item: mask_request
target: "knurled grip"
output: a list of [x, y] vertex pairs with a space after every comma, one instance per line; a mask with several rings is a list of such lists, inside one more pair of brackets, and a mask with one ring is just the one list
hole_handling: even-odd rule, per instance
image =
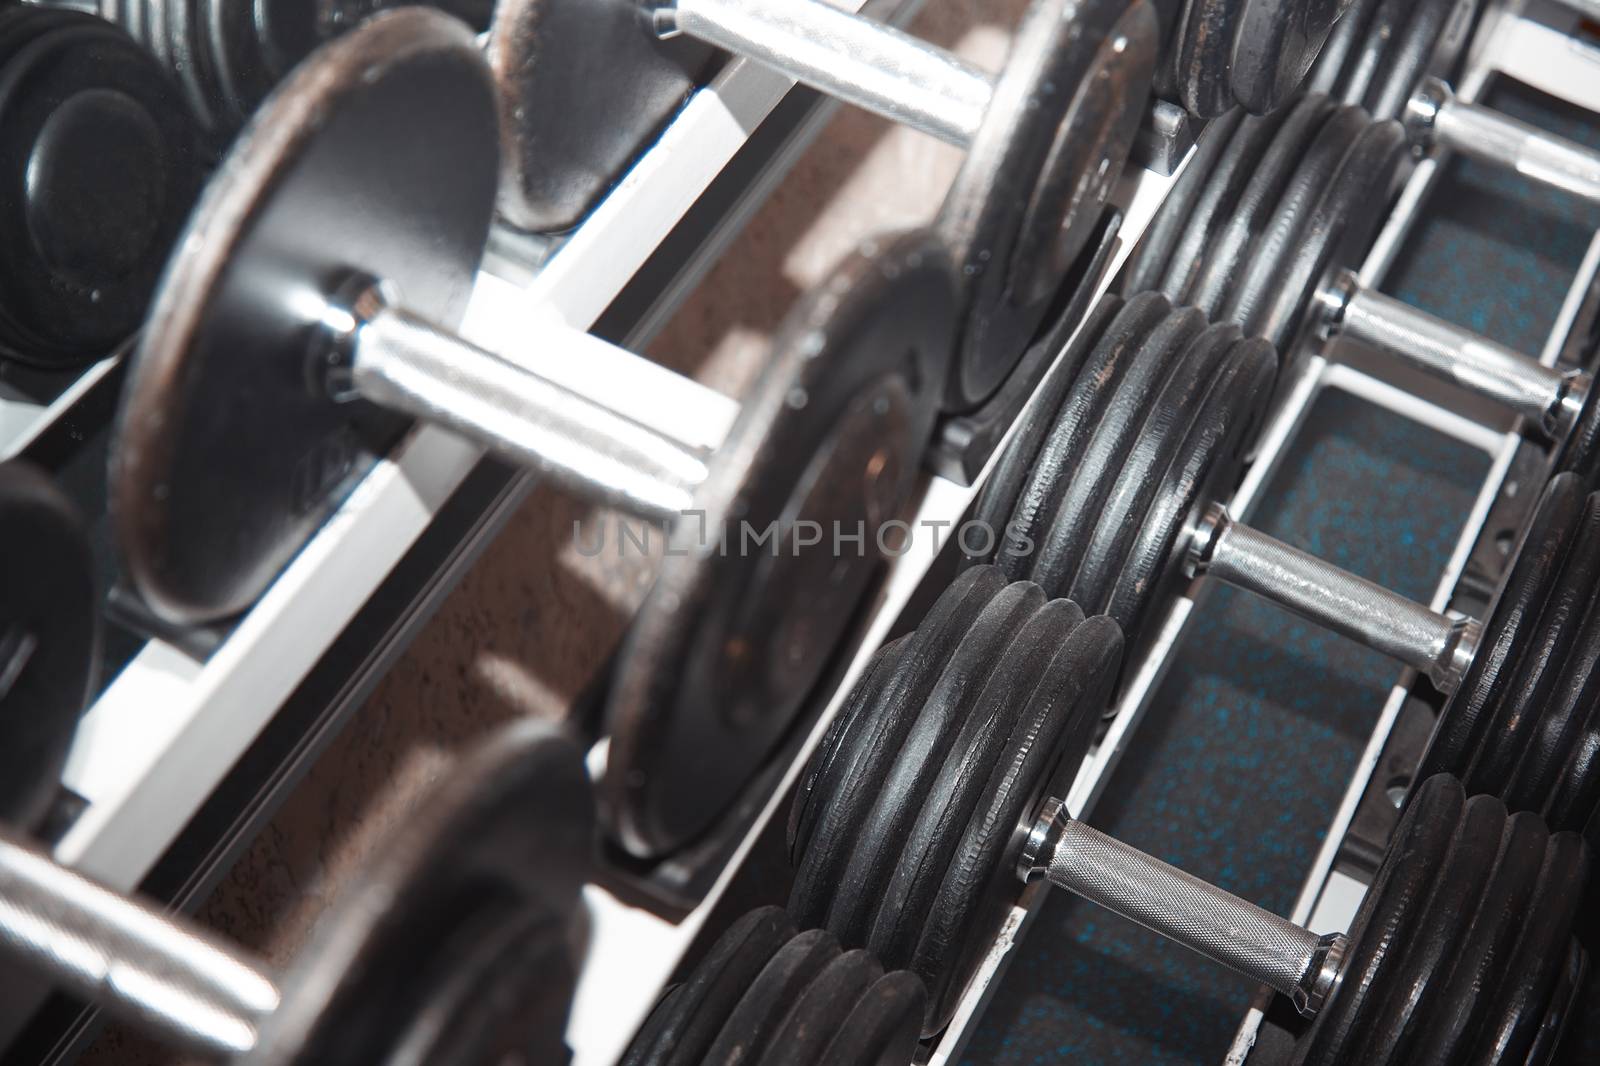
[[1065, 820], [1045, 871], [1050, 882], [1129, 919], [1251, 979], [1261, 982], [1301, 1004], [1308, 974], [1319, 968], [1327, 947], [1321, 937], [1074, 820]]

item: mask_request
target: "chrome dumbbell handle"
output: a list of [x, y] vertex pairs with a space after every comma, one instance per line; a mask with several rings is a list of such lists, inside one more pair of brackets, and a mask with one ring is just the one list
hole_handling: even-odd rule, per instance
[[993, 94], [993, 78], [950, 53], [885, 25], [816, 0], [664, 0], [649, 9], [658, 32], [668, 36], [681, 32], [777, 69], [808, 86], [961, 147], [971, 145]]
[[65, 868], [30, 845], [0, 833], [0, 951], [32, 966], [60, 987], [183, 1048], [220, 1058], [238, 1055], [255, 1047], [260, 1022], [277, 1008], [281, 997], [275, 980], [258, 965], [213, 938]]
[[1552, 441], [1562, 439], [1576, 420], [1592, 382], [1588, 374], [1551, 368], [1524, 354], [1452, 324], [1394, 298], [1363, 288], [1353, 272], [1343, 271], [1319, 296], [1319, 322], [1322, 336], [1346, 335], [1421, 371], [1498, 404], [1522, 418]]
[[1320, 936], [1072, 819], [1058, 799], [1047, 801], [1032, 829], [1018, 872], [1024, 881], [1044, 876], [1049, 882], [1139, 924], [1218, 963], [1287, 996], [1302, 1014], [1315, 1015], [1336, 987], [1348, 941], [1342, 934]]
[[1188, 541], [1186, 568], [1191, 577], [1204, 574], [1256, 594], [1318, 624], [1422, 671], [1442, 693], [1453, 693], [1465, 675], [1481, 637], [1481, 624], [1464, 616], [1436, 612], [1249, 527], [1234, 522], [1224, 506], [1216, 504], [1209, 507]]
[[644, 517], [671, 519], [691, 508], [695, 489], [707, 476], [707, 464], [696, 451], [395, 307], [382, 284], [361, 279], [344, 288], [322, 315], [325, 342], [321, 362], [327, 390], [339, 397], [356, 397], [445, 427], [511, 461], [536, 470], [591, 499], [619, 506]]
[[1600, 205], [1600, 153], [1490, 109], [1457, 100], [1447, 83], [1432, 77], [1421, 85], [1406, 105], [1405, 124], [1413, 142], [1425, 148], [1441, 146], [1491, 165], [1506, 167], [1534, 181]]

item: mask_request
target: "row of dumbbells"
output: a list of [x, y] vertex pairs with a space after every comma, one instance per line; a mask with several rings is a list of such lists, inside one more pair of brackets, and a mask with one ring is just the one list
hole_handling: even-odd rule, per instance
[[[1311, 308], [1364, 306], [1345, 281], [1326, 299], [1330, 266], [1359, 247], [1349, 189], [1381, 161], [1403, 166], [1402, 134], [1313, 98], [1261, 120], [1230, 118], [1216, 125], [1128, 278], [1129, 298], [1097, 309], [985, 494], [982, 508], [1008, 531], [998, 564], [958, 583], [927, 651], [887, 649], [830, 736], [795, 811], [796, 922], [834, 930], [760, 955], [761, 996], [712, 1036], [746, 1050], [804, 1021], [771, 983], [848, 1010], [868, 1047], [937, 1025], [962, 983], [963, 958], [994, 931], [986, 915], [1015, 891], [1014, 871], [1038, 872], [1196, 943], [1331, 1018], [1349, 966], [1362, 965], [1365, 985], [1433, 965], [1469, 981], [1455, 944], [1392, 952], [1366, 926], [1463, 932], [1492, 890], [1523, 900], [1567, 899], [1586, 859], [1576, 839], [1442, 783], [1420, 789], [1401, 835], [1432, 858], [1422, 867], [1393, 859], [1396, 900], [1376, 888], [1351, 941], [1312, 939], [1097, 838], [1043, 801], [1074, 763], [1116, 680], [1120, 645], [1188, 573], [1208, 568], [1387, 649], [1457, 694], [1446, 716], [1467, 739], [1436, 742], [1429, 759], [1519, 809], [1581, 828], [1594, 801], [1581, 752], [1547, 742], [1586, 736], [1590, 505], [1578, 472], [1554, 480], [1494, 613], [1482, 624], [1413, 609], [1231, 523], [1213, 504], [1237, 478], [1271, 393], [1278, 358], [1263, 321], [1300, 333]], [[985, 300], [952, 270], [949, 231], [882, 240], [849, 261], [797, 309], [723, 448], [709, 460], [450, 335], [488, 229], [499, 171], [495, 86], [469, 33], [442, 17], [410, 11], [379, 20], [320, 52], [269, 103], [214, 180], [168, 271], [130, 376], [113, 471], [115, 518], [130, 571], [156, 610], [188, 623], [242, 610], [320, 522], [359, 463], [398, 431], [384, 411], [436, 420], [598, 496], [662, 518], [703, 507], [713, 517], [791, 515], [878, 520], [898, 512], [934, 416], [991, 349], [960, 327]], [[603, 795], [610, 829], [640, 854], [660, 854], [696, 836], [725, 808], [804, 703], [872, 570], [810, 555], [765, 568], [731, 554], [705, 553], [669, 567], [629, 640], [612, 698], [613, 745]], [[1530, 959], [1510, 1021], [1524, 1050], [1548, 1036], [1582, 954], [1565, 946], [1570, 912], [1551, 904], [1538, 927], [1484, 921], [1475, 951]], [[1257, 280], [1235, 303], [1277, 315], [1174, 308], [1136, 280], [1147, 261], [1193, 272], [1216, 261], [1174, 253], [1225, 229], [1240, 249], [1220, 287]], [[703, 996], [680, 991], [651, 1021], [650, 1046], [673, 1047], [686, 1026], [706, 1032]], [[1064, 178], [1105, 170], [1102, 141], [1076, 159], [1053, 152], [1035, 192], [1084, 188]], [[1262, 154], [1284, 129], [1304, 138], [1228, 170], [1199, 164], [1248, 125]], [[1428, 909], [1460, 822], [1479, 879], [1450, 878], [1453, 910]], [[39, 649], [83, 649], [83, 642], [44, 634], [26, 611], [12, 633], [19, 679]], [[1010, 207], [1017, 241], [1037, 240], [1038, 198], [989, 194], [978, 215]], [[58, 752], [76, 714], [31, 710]], [[971, 637], [961, 676], [993, 678], [969, 689], [940, 678]], [[1018, 338], [1009, 282], [988, 309]], [[1097, 194], [1044, 206], [1063, 219], [1104, 199]], [[1536, 714], [1559, 689], [1569, 713], [1557, 722]], [[1128, 36], [1115, 20], [1102, 52], [1126, 53]], [[1401, 1020], [1412, 1035], [1444, 1025], [1421, 1012]], [[924, 989], [880, 974], [885, 966], [914, 970]], [[51, 789], [50, 758], [32, 772], [34, 792]], [[1354, 1021], [1315, 1027], [1365, 1040]], [[1478, 981], [1486, 1012], [1501, 985]], [[768, 913], [766, 941], [789, 939]], [[594, 343], [556, 334], [541, 344]]]

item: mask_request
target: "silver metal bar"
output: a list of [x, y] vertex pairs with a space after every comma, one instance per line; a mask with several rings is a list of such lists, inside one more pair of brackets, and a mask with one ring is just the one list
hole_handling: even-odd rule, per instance
[[1524, 354], [1438, 318], [1411, 305], [1361, 286], [1353, 273], [1345, 271], [1320, 298], [1324, 334], [1344, 334], [1428, 374], [1454, 384], [1471, 393], [1490, 400], [1521, 416], [1549, 439], [1560, 439], [1578, 415], [1588, 383], [1586, 376], [1549, 367]]
[[670, 521], [692, 508], [695, 488], [707, 477], [706, 462], [696, 451], [390, 305], [363, 308], [357, 315], [348, 356], [349, 388], [365, 400], [445, 427], [506, 458], [600, 502], [619, 506], [644, 517]]
[[1404, 121], [1413, 141], [1425, 147], [1442, 146], [1478, 161], [1509, 168], [1535, 182], [1569, 193], [1592, 203], [1600, 204], [1600, 153], [1480, 105], [1459, 101], [1446, 83], [1434, 77], [1423, 83], [1408, 103]]
[[157, 911], [82, 877], [26, 844], [0, 834], [0, 951], [36, 967], [60, 987], [176, 1044], [215, 1057], [232, 1057], [254, 1048], [260, 1022], [279, 1006], [277, 983], [262, 968], [202, 932], [188, 929]]
[[1026, 881], [1042, 875], [1055, 885], [1124, 917], [1246, 977], [1262, 983], [1289, 997], [1303, 1014], [1316, 1014], [1336, 984], [1346, 947], [1345, 937], [1318, 935], [1066, 816], [1059, 801], [1050, 801], [1034, 827], [1019, 873]]
[[1441, 614], [1258, 531], [1234, 522], [1221, 504], [1211, 506], [1189, 543], [1188, 566], [1192, 574], [1205, 574], [1258, 595], [1320, 625], [1415, 668], [1429, 678], [1441, 692], [1452, 693], [1459, 686], [1478, 644], [1481, 628], [1476, 621], [1454, 614]]
[[894, 28], [815, 0], [670, 0], [653, 9], [659, 30], [684, 33], [776, 69], [813, 88], [963, 148], [969, 146], [976, 134], [994, 91], [992, 77], [949, 52]]

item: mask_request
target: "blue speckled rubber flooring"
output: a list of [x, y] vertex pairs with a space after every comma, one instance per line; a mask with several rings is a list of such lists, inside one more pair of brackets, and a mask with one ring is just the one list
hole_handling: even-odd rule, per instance
[[[1275, 911], [1290, 909], [1398, 669], [1394, 664], [1245, 596], [1219, 588], [1207, 601], [1092, 821], [1119, 837]], [[975, 1064], [1219, 1063], [1255, 987], [1128, 923], [1057, 893], [1049, 899], [982, 1019], [962, 1061]], [[1347, 395], [1325, 392], [1252, 521], [1264, 530], [1407, 594], [1424, 598], [1432, 592], [1488, 465], [1486, 456]], [[1599, 214], [1477, 165], [1456, 165], [1384, 287], [1402, 298], [1510, 344], [1538, 351], [1600, 219]], [[1492, 96], [1494, 105], [1571, 137], [1600, 144], [1592, 116], [1552, 109], [1549, 100], [1508, 87]]]

